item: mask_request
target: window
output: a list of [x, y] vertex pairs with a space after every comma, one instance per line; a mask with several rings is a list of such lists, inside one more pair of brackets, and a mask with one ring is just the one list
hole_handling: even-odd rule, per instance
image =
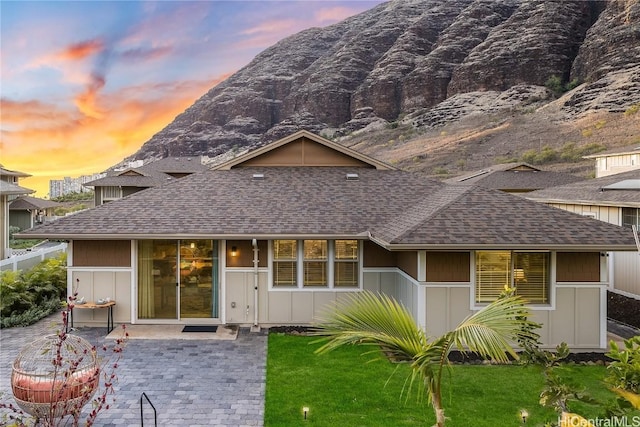
[[336, 240], [335, 245], [334, 276], [334, 287], [358, 287], [358, 240]]
[[103, 202], [114, 200], [121, 198], [122, 198], [122, 192], [120, 187], [116, 186], [104, 186], [106, 187], [101, 187], [102, 195]]
[[507, 288], [515, 287], [517, 295], [520, 295], [530, 303], [539, 304], [548, 304], [550, 292], [550, 255], [546, 252], [522, 252], [500, 251], [476, 251], [476, 279], [475, 302], [481, 304], [493, 301]]
[[327, 286], [327, 241], [323, 240], [303, 240], [304, 252], [304, 265], [303, 269], [304, 285], [305, 287], [314, 286]]
[[275, 240], [273, 246], [273, 251], [274, 255], [273, 268], [274, 286], [295, 286], [297, 282], [297, 240]]
[[317, 288], [321, 289], [358, 287], [359, 283], [359, 252], [357, 240], [273, 240], [273, 287]]
[[632, 208], [624, 207], [622, 210], [622, 225], [625, 227], [631, 228], [632, 225], [640, 226], [640, 209], [636, 208]]

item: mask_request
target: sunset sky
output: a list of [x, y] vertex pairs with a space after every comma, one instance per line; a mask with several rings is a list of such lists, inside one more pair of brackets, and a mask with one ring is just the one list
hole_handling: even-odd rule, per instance
[[2, 1], [0, 5], [1, 72], [0, 77], [0, 163], [6, 168], [34, 175], [19, 181], [21, 185], [37, 191], [36, 197], [47, 197], [49, 180], [101, 172], [137, 151], [140, 146], [209, 89], [249, 62], [258, 53], [283, 38], [309, 27], [327, 26], [377, 5], [382, 1], [136, 1]]

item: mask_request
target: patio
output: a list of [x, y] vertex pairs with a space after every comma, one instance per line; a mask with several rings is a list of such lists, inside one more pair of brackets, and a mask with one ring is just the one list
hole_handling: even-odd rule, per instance
[[[266, 343], [267, 332], [249, 333], [249, 329], [239, 329], [237, 339], [204, 339], [208, 333], [191, 333], [189, 339], [131, 339], [127, 344], [118, 368], [115, 401], [110, 403], [111, 407], [99, 415], [97, 426], [141, 426], [140, 403], [143, 391], [157, 409], [158, 426], [263, 426]], [[4, 329], [0, 333], [0, 392], [4, 393], [2, 401], [13, 402], [10, 383], [12, 363], [22, 347], [33, 340], [56, 331], [60, 326], [60, 314], [55, 314], [29, 327]], [[105, 328], [80, 328], [72, 333], [83, 337], [93, 344], [112, 345], [113, 341], [104, 336]], [[144, 425], [153, 426], [153, 411], [145, 401], [144, 406]], [[117, 326], [113, 333], [120, 330]]]

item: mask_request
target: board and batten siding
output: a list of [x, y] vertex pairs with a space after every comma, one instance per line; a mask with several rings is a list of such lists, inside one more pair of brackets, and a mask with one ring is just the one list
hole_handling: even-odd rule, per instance
[[[606, 270], [606, 257], [601, 257], [599, 253], [564, 253], [553, 254], [551, 271], [556, 273], [552, 279], [551, 288], [553, 305], [532, 306], [532, 320], [542, 324], [540, 331], [542, 347], [552, 348], [564, 341], [573, 349], [598, 349], [606, 347], [606, 328], [604, 310], [606, 310], [606, 275], [601, 273]], [[425, 257], [426, 277], [427, 281], [423, 282], [425, 311], [424, 318], [427, 333], [432, 336], [439, 336], [454, 328], [469, 315], [478, 310], [474, 305], [473, 291], [475, 280], [475, 273], [472, 268], [473, 253], [437, 253], [427, 252]], [[460, 264], [465, 258], [467, 261], [466, 268]], [[438, 260], [446, 265], [436, 266]], [[455, 271], [455, 267], [466, 272]]]
[[[83, 298], [90, 303], [108, 297], [116, 301], [113, 311], [114, 323], [132, 323], [132, 287], [134, 282], [133, 277], [132, 244], [131, 240], [74, 240], [69, 243], [70, 248], [67, 269], [68, 291], [69, 295], [77, 291], [77, 298]], [[76, 309], [74, 313], [74, 324], [101, 327], [106, 327], [107, 309], [96, 309], [90, 310]]]
[[[640, 254], [637, 252], [614, 252], [609, 254], [611, 274], [610, 283], [610, 289], [636, 299], [640, 299]], [[549, 203], [549, 205], [558, 208], [583, 215], [591, 216], [596, 219], [616, 225], [622, 225], [622, 209], [618, 207], [606, 206], [569, 204], [557, 203]]]

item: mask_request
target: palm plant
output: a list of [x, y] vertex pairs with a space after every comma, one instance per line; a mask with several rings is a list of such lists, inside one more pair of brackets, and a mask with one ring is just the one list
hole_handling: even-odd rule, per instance
[[483, 358], [502, 363], [518, 357], [512, 346], [511, 342], [524, 342], [537, 339], [537, 335], [531, 331], [537, 325], [528, 320], [529, 311], [524, 305], [524, 300], [516, 296], [510, 296], [498, 299], [468, 317], [454, 329], [437, 338], [431, 338], [418, 326], [407, 309], [391, 297], [366, 291], [358, 294], [353, 294], [338, 302], [334, 308], [326, 312], [316, 326], [316, 333], [328, 341], [316, 351], [324, 353], [348, 344], [370, 344], [382, 349], [392, 359], [408, 361], [411, 365], [411, 373], [408, 383], [409, 391], [417, 379], [420, 390], [425, 391], [435, 413], [437, 427], [445, 426], [445, 416], [442, 401], [442, 377], [449, 363], [449, 354], [455, 348], [462, 352], [475, 353]]

